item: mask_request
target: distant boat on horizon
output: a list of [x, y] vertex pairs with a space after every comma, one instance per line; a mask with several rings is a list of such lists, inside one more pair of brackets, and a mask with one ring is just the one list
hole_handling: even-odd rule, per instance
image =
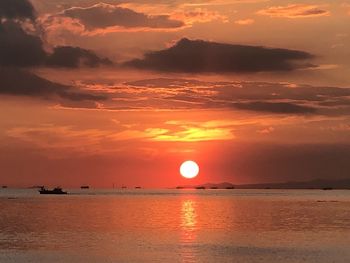
[[9, 188], [5, 185], [3, 185], [2, 188], [4, 189]]
[[235, 187], [232, 183], [224, 182], [220, 183], [208, 183], [196, 185], [182, 185], [176, 186], [176, 189], [234, 189]]
[[87, 189], [91, 188], [87, 185], [84, 185], [79, 188], [83, 189]]
[[140, 186], [136, 186], [135, 189], [141, 189], [141, 187]]
[[58, 187], [57, 187], [52, 190], [45, 189], [43, 186], [39, 191], [40, 194], [57, 194], [55, 195], [67, 194], [67, 192], [62, 190], [62, 188]]

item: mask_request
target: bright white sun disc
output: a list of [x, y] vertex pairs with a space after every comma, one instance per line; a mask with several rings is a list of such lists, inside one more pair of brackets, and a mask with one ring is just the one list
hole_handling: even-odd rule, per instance
[[180, 172], [183, 177], [188, 178], [193, 178], [197, 176], [199, 172], [199, 167], [196, 162], [192, 161], [189, 160], [182, 163], [180, 167]]

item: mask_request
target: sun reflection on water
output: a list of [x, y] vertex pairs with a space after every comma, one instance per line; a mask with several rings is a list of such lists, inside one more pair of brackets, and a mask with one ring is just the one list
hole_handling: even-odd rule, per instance
[[196, 242], [198, 227], [197, 229], [198, 222], [198, 218], [196, 210], [196, 201], [192, 199], [187, 199], [182, 201], [181, 212], [181, 235], [180, 239], [181, 243], [181, 253], [183, 262], [196, 262], [196, 250], [195, 246]]

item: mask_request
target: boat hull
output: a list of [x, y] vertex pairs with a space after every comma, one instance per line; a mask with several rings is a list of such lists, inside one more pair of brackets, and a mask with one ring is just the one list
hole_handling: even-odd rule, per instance
[[63, 191], [60, 192], [56, 191], [44, 190], [40, 190], [39, 192], [40, 194], [44, 194], [59, 195], [63, 195], [68, 193]]

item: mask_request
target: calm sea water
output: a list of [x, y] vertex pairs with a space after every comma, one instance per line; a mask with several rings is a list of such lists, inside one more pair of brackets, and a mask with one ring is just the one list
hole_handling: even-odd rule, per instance
[[292, 190], [110, 190], [70, 190], [72, 194], [65, 196], [41, 196], [34, 190], [22, 190], [0, 189], [0, 262], [85, 262], [249, 262], [350, 262], [350, 191]]

